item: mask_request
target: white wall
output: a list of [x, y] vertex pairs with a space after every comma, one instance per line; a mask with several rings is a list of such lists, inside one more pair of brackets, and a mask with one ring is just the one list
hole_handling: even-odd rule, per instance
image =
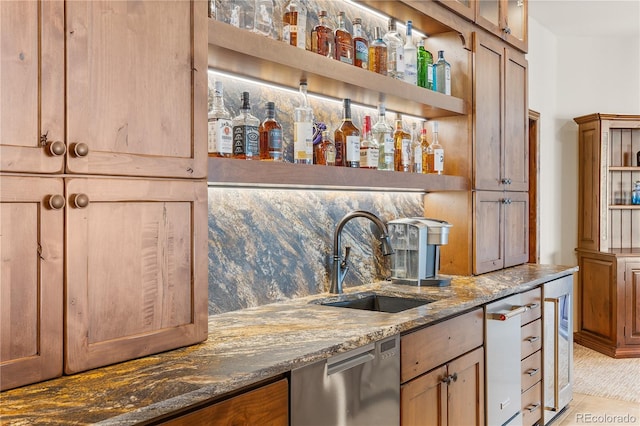
[[577, 242], [577, 127], [572, 118], [592, 113], [617, 113], [640, 114], [640, 39], [630, 38], [557, 36], [531, 17], [529, 23], [529, 107], [541, 114], [539, 131], [540, 141], [540, 262], [569, 265], [576, 265], [575, 249]]

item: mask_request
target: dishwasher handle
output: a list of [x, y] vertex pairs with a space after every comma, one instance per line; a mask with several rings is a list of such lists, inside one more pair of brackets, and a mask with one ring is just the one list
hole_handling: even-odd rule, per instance
[[505, 321], [512, 318], [522, 314], [532, 309], [536, 309], [539, 305], [538, 303], [527, 304], [529, 305], [519, 306], [515, 306], [510, 310], [506, 312], [491, 312], [487, 313], [487, 318], [494, 320]]
[[327, 362], [327, 376], [329, 376], [351, 369], [360, 365], [371, 361], [375, 359], [374, 350], [375, 349], [371, 349], [363, 353], [361, 352], [349, 357], [340, 359], [340, 360], [333, 363], [329, 359]]

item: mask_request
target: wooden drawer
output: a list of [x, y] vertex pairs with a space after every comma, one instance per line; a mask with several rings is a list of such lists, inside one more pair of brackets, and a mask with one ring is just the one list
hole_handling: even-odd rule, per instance
[[542, 387], [541, 382], [539, 382], [522, 394], [522, 426], [530, 426], [538, 423], [542, 423], [542, 414], [543, 410], [542, 401]]
[[406, 335], [401, 338], [401, 382], [403, 383], [415, 377], [441, 365], [482, 345], [484, 337], [483, 328], [483, 310], [480, 308], [467, 313]]
[[532, 308], [526, 311], [521, 317], [521, 324], [524, 325], [529, 323], [541, 317], [542, 296], [541, 292], [541, 288], [537, 288], [521, 294], [521, 305], [526, 306], [532, 306]]
[[526, 325], [521, 328], [521, 334], [522, 338], [521, 343], [521, 359], [525, 358], [537, 351], [541, 349], [542, 343], [542, 331], [541, 320], [539, 319]]
[[541, 363], [541, 351], [537, 351], [528, 357], [522, 360], [521, 365], [521, 392], [525, 392], [527, 390], [532, 386], [541, 380], [542, 376]]

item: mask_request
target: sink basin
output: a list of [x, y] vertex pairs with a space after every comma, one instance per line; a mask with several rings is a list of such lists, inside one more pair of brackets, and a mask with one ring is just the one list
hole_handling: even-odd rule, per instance
[[393, 296], [389, 296], [369, 293], [367, 294], [355, 294], [348, 297], [337, 300], [324, 300], [316, 303], [327, 306], [364, 310], [391, 313], [396, 313], [437, 301], [439, 299], [421, 299]]

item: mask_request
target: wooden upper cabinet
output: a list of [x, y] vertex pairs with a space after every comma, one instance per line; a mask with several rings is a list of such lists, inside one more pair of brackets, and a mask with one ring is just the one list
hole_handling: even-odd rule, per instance
[[56, 377], [62, 374], [63, 296], [63, 213], [64, 191], [62, 179], [8, 176], [2, 176], [0, 186], [0, 250], [2, 257], [0, 284], [0, 391]]
[[194, 178], [205, 178], [207, 165], [206, 117], [207, 111], [207, 3], [203, 1], [130, 1], [115, 0], [102, 2], [72, 1], [66, 3], [66, 52], [67, 140], [68, 146], [67, 173]]
[[529, 191], [529, 159], [528, 136], [528, 101], [527, 70], [528, 64], [522, 55], [508, 48], [505, 55], [505, 102], [504, 112], [505, 134], [503, 143], [504, 159], [503, 175], [508, 182], [505, 188], [511, 191]]
[[1, 1], [0, 6], [0, 29], [2, 33], [0, 67], [0, 159], [0, 171], [13, 172], [58, 173], [64, 171], [64, 153], [66, 148], [64, 142], [64, 5], [62, 1]]
[[474, 0], [476, 9], [475, 11], [476, 23], [491, 32], [492, 32], [510, 44], [523, 52], [527, 52], [528, 44], [527, 36], [528, 30], [528, 0]]
[[207, 234], [207, 185], [205, 181], [98, 178], [66, 178], [66, 225], [65, 372], [72, 373], [199, 342], [207, 337], [207, 240], [197, 236]]

